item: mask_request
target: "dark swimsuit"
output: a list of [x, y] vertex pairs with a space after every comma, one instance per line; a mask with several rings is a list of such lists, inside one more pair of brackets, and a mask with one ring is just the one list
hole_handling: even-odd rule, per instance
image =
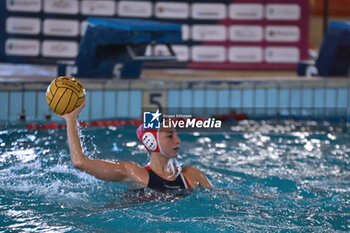
[[119, 199], [117, 204], [114, 203], [109, 205], [109, 207], [116, 208], [122, 208], [142, 203], [153, 201], [171, 201], [178, 200], [184, 198], [192, 193], [192, 188], [187, 179], [183, 175], [181, 171], [174, 181], [169, 181], [162, 178], [157, 175], [149, 166], [143, 167], [148, 171], [149, 175], [149, 181], [147, 187], [139, 189], [125, 191], [125, 196], [121, 199], [126, 201], [126, 203], [120, 203]]
[[162, 178], [155, 173], [150, 167], [151, 166], [145, 166], [144, 168], [148, 171], [149, 175], [149, 181], [147, 187], [151, 189], [157, 190], [162, 192], [167, 191], [183, 189], [190, 189], [192, 188], [188, 181], [187, 180], [183, 175], [182, 173], [179, 174], [174, 181], [169, 181]]

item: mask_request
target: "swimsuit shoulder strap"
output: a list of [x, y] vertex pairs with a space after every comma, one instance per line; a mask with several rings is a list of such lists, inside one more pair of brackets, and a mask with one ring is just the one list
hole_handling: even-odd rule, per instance
[[173, 181], [169, 181], [165, 180], [157, 175], [151, 168], [149, 165], [144, 166], [144, 167], [148, 172], [150, 177], [149, 178], [149, 182], [147, 186], [151, 188], [155, 186], [158, 187], [163, 186], [165, 182], [167, 184], [173, 184], [175, 183], [180, 184], [177, 182], [181, 182], [183, 187], [188, 189], [192, 188], [188, 181], [184, 176], [182, 172], [180, 172], [179, 176]]
[[182, 172], [180, 172], [180, 176], [184, 184], [187, 189], [191, 189], [192, 187], [189, 182], [187, 178], [186, 178]]
[[[191, 189], [192, 187], [189, 182], [188, 180], [184, 175], [182, 171], [181, 171], [179, 175], [180, 175], [183, 182], [186, 188]], [[177, 169], [178, 169], [178, 167], [174, 167]]]

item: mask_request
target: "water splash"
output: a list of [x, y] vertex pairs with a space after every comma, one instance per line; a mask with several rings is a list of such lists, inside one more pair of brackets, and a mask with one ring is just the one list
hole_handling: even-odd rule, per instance
[[[235, 131], [223, 134], [193, 133], [179, 133], [182, 143], [180, 151], [182, 164], [196, 166], [208, 176], [215, 188], [214, 190], [196, 189], [189, 195], [179, 199], [155, 199], [149, 202], [134, 202], [139, 196], [127, 199], [129, 183], [117, 183], [101, 181], [78, 170], [72, 166], [67, 145], [65, 131], [40, 131], [30, 132], [25, 130], [7, 129], [0, 131], [0, 220], [0, 231], [52, 231], [63, 232], [72, 231], [95, 232], [113, 231], [117, 225], [120, 231], [184, 231], [192, 232], [201, 231], [213, 232], [258, 231], [311, 231], [322, 232], [350, 230], [349, 216], [350, 210], [350, 153], [349, 134], [344, 132], [329, 131], [312, 122], [308, 126], [318, 130], [312, 131], [298, 131], [299, 124], [290, 123], [278, 125], [267, 122], [256, 122], [248, 121], [238, 125]], [[88, 156], [112, 160], [134, 160], [141, 164], [147, 162], [147, 153], [142, 146], [136, 144], [135, 128], [120, 127], [116, 129], [83, 129], [82, 134]], [[151, 191], [145, 195], [153, 195]]]

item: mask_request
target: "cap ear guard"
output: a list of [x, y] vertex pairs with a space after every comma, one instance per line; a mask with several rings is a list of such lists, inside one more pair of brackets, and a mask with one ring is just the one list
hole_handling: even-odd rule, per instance
[[140, 141], [146, 148], [149, 152], [159, 152], [166, 157], [169, 158], [169, 156], [165, 153], [163, 151], [159, 142], [159, 129], [145, 129], [143, 128], [143, 124], [141, 124], [138, 128], [136, 132], [137, 134], [137, 136]]
[[142, 142], [146, 148], [150, 150], [151, 151], [155, 151], [157, 148], [157, 143], [156, 139], [152, 133], [148, 132], [146, 132], [142, 137]]
[[137, 132], [137, 136], [140, 141], [145, 147], [149, 152], [160, 152], [160, 150], [158, 142], [158, 138], [157, 136], [158, 130], [152, 129], [144, 129], [142, 124], [138, 127]]

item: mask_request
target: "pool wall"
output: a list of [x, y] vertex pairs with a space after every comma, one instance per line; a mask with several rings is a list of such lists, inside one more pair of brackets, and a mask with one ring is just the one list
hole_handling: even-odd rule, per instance
[[[311, 115], [328, 116], [340, 114], [350, 115], [350, 81], [346, 79], [302, 79], [282, 81], [271, 80], [255, 81], [177, 81], [118, 80], [111, 82], [85, 82], [87, 104], [80, 117], [81, 120], [111, 119], [113, 118], [140, 119], [143, 107], [163, 107], [182, 109], [211, 108], [230, 111], [243, 112], [256, 116], [284, 116], [295, 115], [306, 116]], [[0, 120], [10, 122], [20, 121], [20, 116], [25, 115], [25, 121], [46, 121], [49, 115], [54, 122], [62, 120], [50, 111], [47, 104], [45, 95], [48, 83], [40, 83], [20, 82], [8, 83], [0, 83]]]

